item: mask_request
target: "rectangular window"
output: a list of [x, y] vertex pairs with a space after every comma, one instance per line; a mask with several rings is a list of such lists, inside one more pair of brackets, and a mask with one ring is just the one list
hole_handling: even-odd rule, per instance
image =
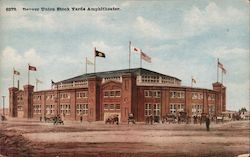
[[121, 92], [119, 91], [115, 91], [115, 95], [116, 97], [120, 97], [121, 96]]
[[78, 115], [87, 115], [88, 113], [88, 104], [77, 104], [76, 109], [77, 116]]
[[172, 103], [171, 102], [170, 107], [169, 109], [170, 113], [176, 114], [178, 112], [184, 111], [184, 106], [186, 106], [182, 103]]
[[60, 93], [60, 99], [70, 99], [70, 97], [68, 93]]
[[201, 104], [192, 104], [192, 113], [193, 117], [195, 115], [201, 115], [203, 111], [203, 105]]
[[193, 92], [192, 93], [192, 99], [203, 99], [203, 93]]
[[70, 115], [70, 104], [61, 104], [60, 107], [60, 112], [61, 114]]
[[145, 104], [145, 116], [148, 116], [152, 114], [152, 104]]
[[216, 105], [212, 104], [207, 105], [209, 106], [209, 115], [214, 115], [215, 113], [215, 106]]
[[104, 104], [104, 110], [108, 110], [109, 108], [109, 104]]
[[114, 97], [115, 96], [115, 92], [114, 91], [110, 91], [110, 97]]
[[114, 104], [110, 104], [110, 110], [114, 110], [115, 109]]
[[154, 104], [154, 116], [159, 116], [160, 114], [160, 104]]
[[89, 97], [87, 95], [87, 91], [82, 91], [84, 92], [77, 92], [76, 94], [76, 98], [78, 99], [85, 98]]
[[215, 100], [215, 94], [209, 94], [208, 96], [208, 100]]
[[109, 92], [108, 91], [104, 91], [104, 97], [109, 97]]
[[104, 93], [104, 98], [111, 97], [120, 97], [121, 95], [121, 91], [119, 90], [105, 90]]
[[115, 107], [116, 110], [120, 110], [120, 104], [116, 104]]
[[149, 97], [149, 92], [150, 91], [146, 90], [144, 92], [145, 97]]
[[41, 105], [39, 104], [34, 104], [33, 107], [33, 113], [36, 114], [41, 114]]
[[145, 97], [149, 97], [160, 98], [161, 92], [162, 91], [156, 90], [144, 90], [144, 95]]
[[170, 97], [173, 98], [185, 98], [185, 92], [183, 91], [170, 91]]

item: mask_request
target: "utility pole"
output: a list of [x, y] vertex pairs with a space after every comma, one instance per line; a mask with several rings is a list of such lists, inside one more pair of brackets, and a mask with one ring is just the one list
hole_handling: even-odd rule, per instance
[[5, 101], [5, 96], [2, 96], [3, 100], [3, 116], [5, 116], [5, 107], [4, 109]]

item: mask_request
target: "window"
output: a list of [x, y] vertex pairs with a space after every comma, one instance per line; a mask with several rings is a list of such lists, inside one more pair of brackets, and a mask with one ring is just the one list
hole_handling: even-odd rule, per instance
[[20, 111], [24, 110], [23, 109], [23, 107], [21, 106], [17, 106], [17, 110]]
[[120, 110], [120, 104], [116, 104], [115, 107], [116, 110]]
[[175, 114], [176, 112], [176, 108], [175, 104], [170, 104], [170, 113]]
[[60, 113], [63, 114], [70, 115], [70, 104], [61, 104], [60, 107]]
[[77, 100], [78, 99], [83, 98], [87, 98], [88, 96], [87, 95], [87, 91], [82, 91], [84, 92], [77, 92], [76, 95]]
[[203, 93], [193, 92], [192, 93], [192, 99], [203, 99]]
[[113, 97], [120, 97], [121, 95], [121, 91], [119, 90], [105, 90], [104, 93], [104, 98]]
[[159, 116], [160, 114], [160, 104], [154, 104], [154, 116]]
[[144, 75], [143, 77], [142, 75], [142, 82], [151, 83], [159, 83], [159, 76], [148, 76]]
[[203, 105], [201, 104], [192, 104], [192, 115], [201, 115], [201, 114], [203, 111]]
[[109, 97], [109, 92], [107, 91], [104, 92], [104, 97]]
[[183, 91], [170, 91], [170, 97], [173, 98], [185, 98], [185, 92]]
[[114, 104], [110, 104], [110, 110], [114, 110], [115, 108], [114, 109]]
[[184, 106], [186, 106], [182, 103], [172, 103], [171, 102], [170, 107], [169, 109], [170, 113], [175, 114], [178, 112], [184, 111]]
[[215, 94], [209, 94], [208, 96], [208, 100], [215, 100]]
[[109, 108], [109, 104], [104, 104], [104, 110], [108, 110]]
[[212, 104], [207, 105], [209, 106], [209, 115], [214, 115], [215, 113], [215, 106], [216, 105]]
[[115, 96], [115, 92], [114, 91], [110, 91], [110, 97], [114, 97]]
[[120, 97], [121, 96], [121, 92], [119, 91], [115, 91], [115, 95], [116, 97]]
[[41, 114], [41, 105], [39, 104], [34, 104], [33, 107], [33, 113], [36, 114]]
[[120, 110], [121, 108], [120, 104], [104, 104], [104, 110]]
[[144, 90], [144, 93], [145, 97], [149, 97], [160, 98], [161, 92], [160, 90]]
[[34, 95], [33, 99], [35, 100], [39, 100], [37, 101], [41, 100], [41, 95]]
[[60, 93], [60, 99], [69, 99], [70, 97], [68, 93]]
[[76, 109], [77, 116], [78, 115], [87, 115], [88, 113], [88, 104], [77, 104]]
[[46, 114], [46, 115], [53, 114], [55, 114], [55, 105], [47, 105], [45, 106]]
[[152, 114], [152, 110], [151, 107], [152, 109], [152, 104], [145, 104], [145, 116], [148, 116]]

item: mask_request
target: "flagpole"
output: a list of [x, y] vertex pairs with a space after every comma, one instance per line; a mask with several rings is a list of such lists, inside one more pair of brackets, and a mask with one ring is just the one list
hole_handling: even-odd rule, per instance
[[29, 86], [30, 79], [30, 75], [29, 64], [28, 65], [28, 84]]
[[193, 86], [193, 77], [191, 75], [191, 89]]
[[219, 65], [218, 67], [219, 62], [219, 58], [217, 58], [217, 83], [219, 79]]
[[38, 80], [36, 78], [36, 91], [38, 91]]
[[13, 66], [13, 88], [14, 86], [14, 80], [15, 82], [14, 74], [15, 70]]
[[85, 60], [86, 64], [85, 69], [86, 67], [85, 71], [86, 69], [86, 75], [87, 73], [87, 56], [86, 58], [86, 62]]
[[130, 71], [131, 63], [131, 41], [129, 41], [129, 69]]
[[221, 70], [221, 74], [222, 78], [221, 77], [221, 82], [223, 85], [223, 70]]
[[96, 53], [95, 55], [96, 51], [96, 47], [94, 47], [94, 73], [96, 73]]
[[142, 68], [142, 50], [140, 50], [140, 68]]

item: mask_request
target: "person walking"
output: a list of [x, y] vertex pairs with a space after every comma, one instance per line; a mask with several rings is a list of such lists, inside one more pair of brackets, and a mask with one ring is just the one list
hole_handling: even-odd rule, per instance
[[83, 119], [82, 115], [81, 117], [80, 115], [80, 121], [82, 124]]
[[206, 128], [208, 132], [210, 129], [209, 127], [210, 123], [210, 119], [208, 115], [207, 115], [205, 120], [206, 124]]

